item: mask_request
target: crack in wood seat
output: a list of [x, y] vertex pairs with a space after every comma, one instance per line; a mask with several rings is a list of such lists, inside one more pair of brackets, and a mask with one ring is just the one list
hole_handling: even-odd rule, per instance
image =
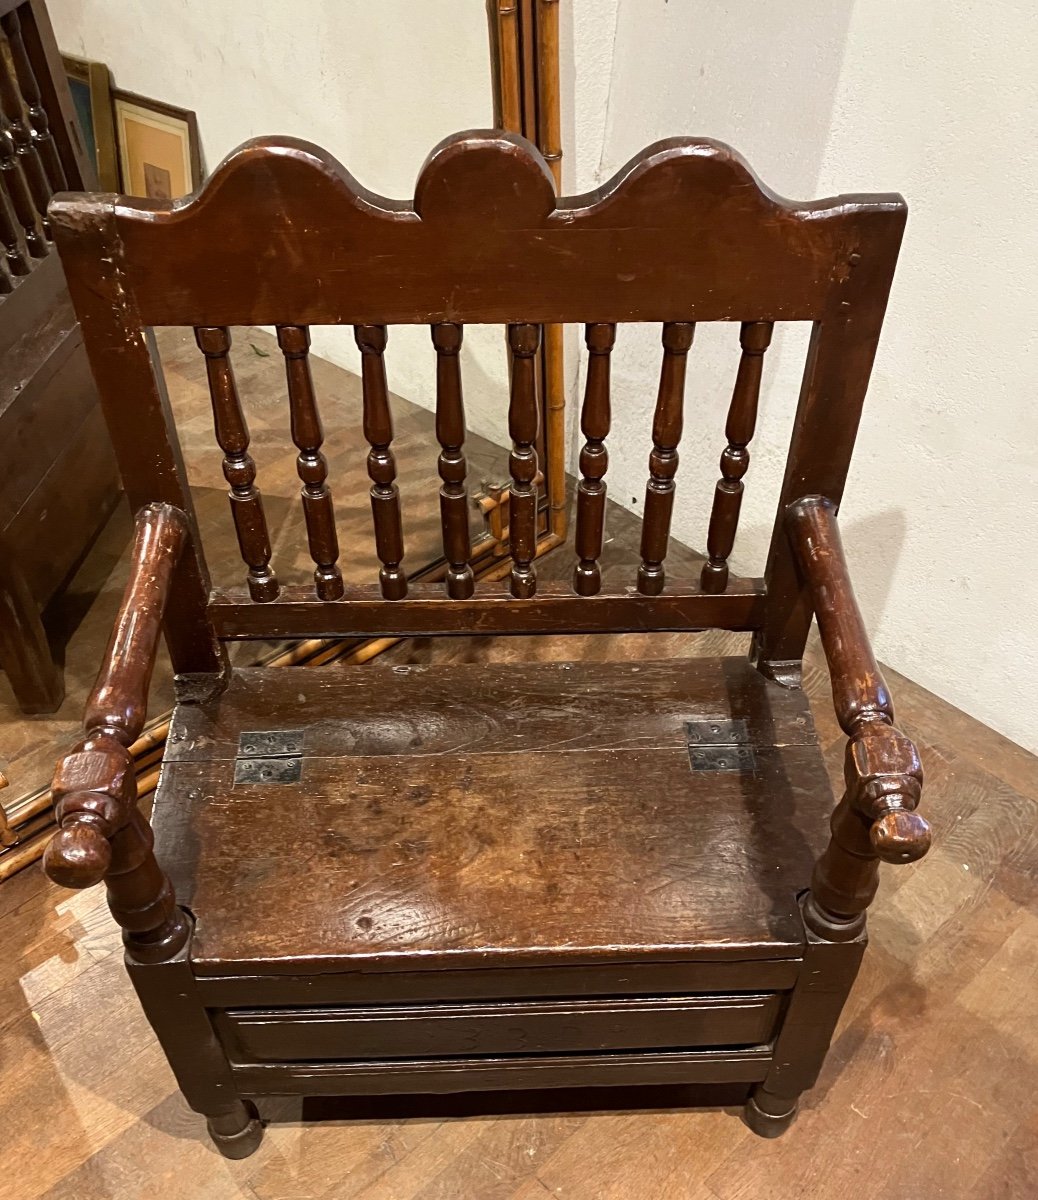
[[[797, 903], [824, 842], [829, 787], [804, 693], [767, 681], [745, 659], [725, 658], [640, 663], [546, 663], [325, 670], [236, 669], [226, 690], [212, 700], [177, 706], [152, 818], [158, 852], [195, 924], [191, 955], [199, 973], [407, 970], [516, 964], [792, 957], [802, 954], [804, 935]], [[302, 773], [298, 783], [233, 784], [240, 735], [261, 729], [297, 729], [302, 737]], [[685, 722], [710, 718], [745, 720], [757, 763], [753, 772], [692, 771]]]

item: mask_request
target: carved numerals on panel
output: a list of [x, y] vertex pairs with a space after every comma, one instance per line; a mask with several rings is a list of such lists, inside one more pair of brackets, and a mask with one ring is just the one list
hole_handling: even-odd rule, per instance
[[316, 402], [309, 362], [310, 335], [307, 326], [283, 325], [277, 328], [278, 343], [284, 355], [290, 404], [292, 439], [298, 450], [297, 469], [302, 485], [301, 495], [311, 558], [315, 564], [314, 579], [318, 598], [334, 601], [343, 595], [344, 589], [341, 572], [337, 564], [339, 551], [331, 492], [327, 486], [327, 462], [322, 452], [323, 430]]
[[404, 553], [399, 495], [396, 483], [396, 466], [391, 447], [393, 431], [384, 361], [387, 333], [385, 326], [364, 325], [355, 327], [355, 338], [362, 355], [363, 412], [364, 434], [371, 448], [367, 460], [368, 474], [372, 481], [370, 493], [375, 533], [376, 551], [382, 564], [379, 574], [382, 595], [388, 599], [402, 599], [407, 593], [407, 580], [401, 566]]
[[248, 566], [248, 588], [254, 601], [271, 601], [278, 596], [279, 587], [276, 577], [270, 568], [271, 546], [261, 495], [255, 484], [256, 470], [254, 461], [248, 452], [249, 432], [241, 406], [229, 357], [230, 335], [226, 327], [200, 327], [195, 330], [196, 341], [205, 356], [217, 441], [224, 453], [223, 471], [230, 488], [229, 497], [242, 559]]

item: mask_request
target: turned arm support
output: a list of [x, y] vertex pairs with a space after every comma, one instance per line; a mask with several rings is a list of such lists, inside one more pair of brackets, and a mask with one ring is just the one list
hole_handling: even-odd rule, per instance
[[832, 501], [820, 496], [807, 496], [791, 504], [786, 515], [787, 529], [797, 561], [809, 589], [832, 682], [834, 706], [840, 725], [849, 738], [845, 763], [846, 795], [841, 805], [854, 809], [868, 824], [868, 841], [876, 857], [891, 863], [905, 863], [924, 856], [932, 840], [928, 823], [914, 811], [921, 794], [922, 768], [914, 744], [894, 727], [893, 703], [872, 651], [851, 583]]
[[145, 721], [149, 688], [157, 653], [163, 613], [173, 573], [188, 534], [185, 514], [168, 504], [153, 504], [141, 510], [136, 517], [130, 576], [96, 683], [88, 699], [84, 722], [85, 736], [58, 765], [52, 787], [59, 829], [48, 845], [43, 866], [50, 879], [65, 886], [79, 888], [92, 885], [108, 875], [139, 869], [150, 852], [150, 832], [136, 810], [136, 774], [129, 748], [140, 735]]

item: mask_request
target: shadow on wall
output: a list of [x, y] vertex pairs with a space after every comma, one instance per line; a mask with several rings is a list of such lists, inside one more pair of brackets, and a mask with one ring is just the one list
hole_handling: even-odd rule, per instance
[[[851, 578], [867, 629], [872, 637], [882, 628], [894, 580], [907, 538], [907, 517], [902, 509], [891, 509], [859, 518], [840, 516], [840, 532], [849, 565]], [[744, 527], [740, 525], [737, 541], [738, 558], [753, 563], [753, 570], [761, 570], [765, 561], [772, 531], [772, 525], [756, 524]]]
[[[785, 5], [719, 5], [713, 0], [609, 0], [598, 6], [563, 6], [562, 52], [564, 173], [568, 192], [598, 187], [648, 143], [677, 134], [709, 136], [733, 144], [770, 188], [795, 199], [815, 199], [831, 128], [854, 3], [804, 0], [792, 22]], [[686, 399], [686, 430], [672, 532], [682, 543], [701, 548], [705, 541], [705, 515], [711, 499], [734, 363], [736, 332], [699, 329], [690, 361]], [[778, 328], [766, 367], [744, 519], [770, 521], [781, 478], [809, 331]], [[659, 369], [659, 329], [620, 330], [613, 374], [623, 398], [615, 406], [611, 441], [615, 446], [638, 447], [636, 463], [616, 458], [611, 495], [626, 507], [640, 512], [647, 438]], [[575, 336], [567, 341], [570, 413], [575, 412], [584, 381], [585, 360]], [[581, 438], [573, 420], [568, 422], [567, 465], [575, 471]], [[859, 182], [848, 178], [845, 188], [853, 192]]]
[[883, 626], [896, 572], [907, 540], [908, 524], [904, 509], [893, 509], [841, 522], [841, 533], [858, 599], [870, 635], [875, 635]]
[[719, 5], [713, 0], [652, 0], [609, 0], [601, 6], [563, 6], [563, 93], [572, 95], [572, 111], [564, 114], [570, 170], [566, 187], [584, 190], [598, 185], [645, 145], [662, 137], [684, 133], [716, 137], [736, 146], [770, 185], [797, 198], [809, 198], [817, 184], [830, 129], [854, 3], [802, 0], [794, 22], [783, 5]]

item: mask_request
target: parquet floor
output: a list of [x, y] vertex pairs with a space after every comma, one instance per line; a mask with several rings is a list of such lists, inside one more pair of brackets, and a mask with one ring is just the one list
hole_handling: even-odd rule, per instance
[[[936, 832], [932, 854], [912, 868], [886, 868], [871, 922], [871, 944], [822, 1077], [787, 1136], [771, 1143], [750, 1135], [732, 1108], [691, 1109], [687, 1091], [563, 1094], [376, 1102], [283, 1102], [263, 1110], [272, 1120], [258, 1154], [242, 1162], [226, 1162], [209, 1147], [199, 1119], [185, 1105], [123, 973], [118, 933], [108, 918], [101, 888], [74, 895], [51, 886], [34, 867], [0, 886], [0, 1122], [4, 1151], [0, 1197], [290, 1200], [313, 1197], [366, 1200], [770, 1200], [853, 1197], [857, 1200], [1031, 1200], [1038, 1188], [1038, 760], [895, 673], [888, 672], [903, 728], [918, 741], [927, 773], [925, 808]], [[460, 656], [479, 661], [514, 657], [663, 657], [675, 651], [717, 653], [718, 638], [631, 636], [621, 638], [479, 639], [409, 642], [389, 652], [398, 662]], [[836, 779], [842, 742], [831, 713], [827, 679], [813, 648], [806, 681]], [[633, 521], [617, 510], [610, 513], [613, 559], [632, 544]], [[38, 725], [25, 754], [53, 752]], [[568, 572], [569, 561], [555, 554], [542, 562], [543, 573]]]

